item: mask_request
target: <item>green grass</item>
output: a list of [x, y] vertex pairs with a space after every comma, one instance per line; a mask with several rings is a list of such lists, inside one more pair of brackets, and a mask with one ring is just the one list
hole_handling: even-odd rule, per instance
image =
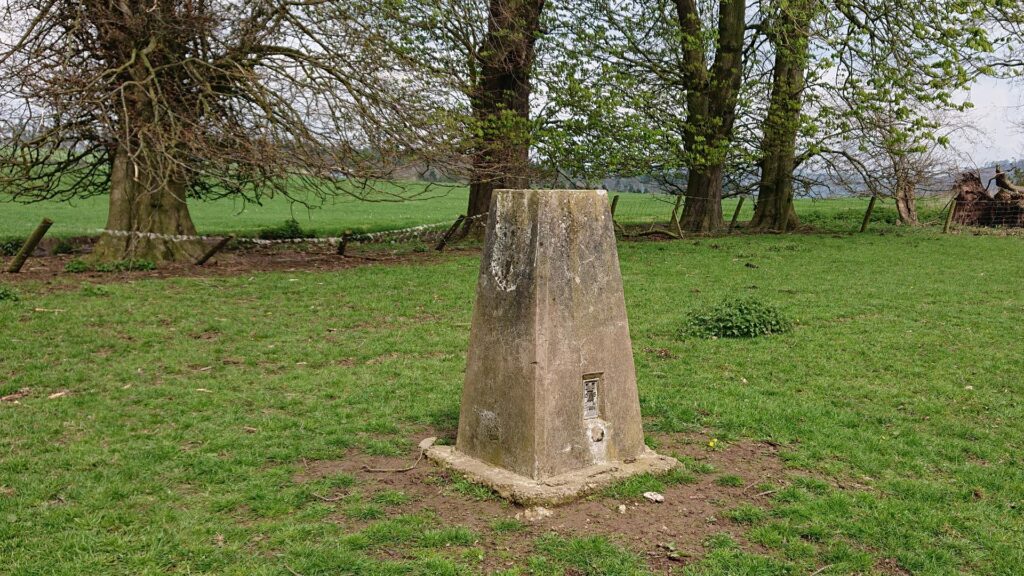
[[373, 495], [372, 500], [374, 502], [386, 506], [400, 506], [410, 501], [410, 497], [402, 491], [394, 490], [384, 490]]
[[[430, 264], [367, 267], [328, 273], [260, 273], [228, 278], [146, 279], [94, 288], [72, 277], [17, 284], [18, 301], [0, 301], [0, 396], [29, 387], [30, 397], [0, 404], [0, 557], [4, 574], [288, 574], [287, 567], [301, 574], [475, 574], [479, 557], [499, 554], [467, 527], [447, 524], [431, 513], [402, 514], [395, 495], [375, 497], [361, 482], [343, 474], [297, 483], [304, 462], [343, 459], [348, 453], [408, 454], [429, 430], [454, 430], [478, 263], [474, 256], [450, 256]], [[1015, 575], [1024, 568], [1024, 357], [1023, 353], [1024, 251], [1019, 238], [916, 234], [742, 236], [694, 241], [619, 244], [634, 350], [666, 349], [667, 356], [636, 354], [641, 400], [648, 434], [706, 434], [727, 444], [744, 438], [777, 442], [788, 469], [760, 509], [728, 507], [721, 511], [760, 552], [720, 534], [705, 542], [704, 555], [676, 571], [681, 575], [806, 574], [829, 564], [826, 574], [873, 573], [886, 560], [913, 574]], [[644, 557], [612, 538], [574, 537], [543, 535], [508, 573], [633, 575], [647, 573]], [[774, 303], [797, 323], [791, 333], [746, 340], [677, 337], [691, 313], [738, 294]], [[326, 503], [312, 495], [333, 495], [343, 488], [369, 495], [357, 502]], [[477, 495], [468, 485], [445, 489], [474, 507]], [[720, 467], [693, 473], [736, 474]]]
[[606, 537], [566, 538], [551, 534], [539, 538], [536, 545], [538, 554], [530, 559], [529, 567], [532, 573], [541, 576], [560, 576], [568, 573], [567, 568], [573, 569], [574, 573], [584, 576], [604, 576], [608, 575], [627, 576], [639, 576], [649, 574], [638, 557], [615, 546]]
[[[388, 185], [397, 194], [415, 198], [407, 201], [362, 201], [350, 196], [340, 196], [321, 202], [311, 196], [308, 201], [310, 208], [280, 196], [264, 199], [261, 205], [228, 199], [210, 201], [190, 200], [190, 211], [199, 233], [211, 235], [231, 233], [242, 236], [256, 236], [260, 231], [281, 226], [286, 220], [295, 219], [304, 231], [320, 236], [338, 235], [346, 231], [368, 232], [453, 221], [466, 210], [468, 191], [465, 187], [438, 184], [426, 189], [424, 184]], [[48, 217], [55, 221], [48, 234], [54, 236], [94, 236], [106, 223], [108, 196], [97, 196], [68, 203], [52, 201], [29, 204], [12, 203], [0, 196], [0, 237], [27, 237], [42, 218]]]
[[517, 532], [523, 529], [526, 525], [521, 522], [513, 518], [495, 518], [490, 524], [490, 528], [497, 533], [504, 533]]
[[603, 490], [602, 494], [607, 497], [619, 499], [640, 499], [645, 492], [662, 492], [669, 486], [680, 484], [687, 484], [695, 482], [696, 478], [690, 473], [680, 468], [677, 468], [662, 474], [656, 474], [644, 473], [621, 481]]

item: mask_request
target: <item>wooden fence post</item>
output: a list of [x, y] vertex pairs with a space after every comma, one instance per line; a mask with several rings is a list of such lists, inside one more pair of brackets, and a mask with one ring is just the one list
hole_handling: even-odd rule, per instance
[[466, 215], [460, 215], [447, 231], [442, 237], [437, 245], [434, 250], [441, 251], [444, 249], [451, 238], [466, 219]]
[[619, 200], [619, 196], [618, 194], [614, 196], [613, 197], [611, 202], [610, 211], [611, 215], [614, 221], [614, 218], [617, 206]]
[[739, 201], [735, 210], [728, 228], [728, 231], [732, 231], [736, 224], [746, 196], [740, 196]]
[[955, 195], [950, 202], [949, 208], [944, 225], [943, 230], [944, 235], [949, 232], [952, 223], [957, 205], [957, 200]]
[[34, 251], [50, 227], [54, 222], [48, 218], [44, 218], [41, 222], [25, 242], [8, 267], [6, 272], [13, 273], [18, 273], [22, 267], [24, 263]]
[[869, 202], [860, 230], [861, 233], [866, 232], [873, 211], [876, 203], [877, 197], [876, 195], [872, 195]]
[[678, 228], [678, 215], [681, 203], [682, 203], [684, 196], [683, 194], [678, 194], [671, 216], [670, 223], [676, 223]]
[[195, 262], [195, 266], [201, 266], [203, 265], [218, 252], [226, 246], [236, 236], [230, 235], [222, 238], [215, 244]]

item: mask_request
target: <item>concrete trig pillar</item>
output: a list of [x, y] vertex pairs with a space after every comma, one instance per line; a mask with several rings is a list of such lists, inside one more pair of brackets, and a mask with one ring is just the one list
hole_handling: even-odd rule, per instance
[[497, 190], [493, 194], [474, 310], [456, 447], [436, 446], [427, 451], [429, 457], [495, 489], [502, 496], [524, 504], [558, 504], [632, 474], [665, 471], [679, 464], [673, 459], [655, 454], [644, 445], [635, 373], [613, 227], [605, 191], [593, 190]]

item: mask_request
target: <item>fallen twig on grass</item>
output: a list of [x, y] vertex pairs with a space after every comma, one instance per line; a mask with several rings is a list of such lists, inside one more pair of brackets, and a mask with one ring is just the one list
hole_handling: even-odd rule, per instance
[[371, 468], [364, 464], [361, 469], [366, 472], [377, 473], [402, 473], [410, 471], [414, 469], [424, 457], [425, 450], [421, 450], [419, 456], [413, 464], [406, 468], [395, 469]]
[[315, 493], [311, 493], [311, 495], [320, 500], [324, 502], [328, 502], [330, 503], [339, 501], [343, 499], [347, 494], [340, 494], [336, 496], [332, 497], [325, 497]]
[[386, 260], [382, 258], [377, 258], [365, 256], [355, 255], [343, 255], [344, 258], [358, 259], [370, 261], [380, 262]]
[[629, 238], [639, 237], [643, 237], [661, 234], [669, 237], [675, 239], [681, 239], [681, 236], [665, 229], [656, 229], [652, 228], [652, 229], [628, 235], [623, 236]]
[[0, 402], [14, 402], [29, 395], [31, 392], [31, 388], [22, 388], [17, 391], [12, 393], [5, 396], [0, 397]]
[[419, 443], [420, 452], [418, 457], [412, 465], [406, 468], [396, 469], [381, 469], [371, 468], [366, 465], [362, 465], [362, 470], [366, 472], [377, 473], [402, 473], [410, 471], [414, 469], [424, 457], [427, 450], [429, 448], [437, 441], [437, 437], [427, 437]]

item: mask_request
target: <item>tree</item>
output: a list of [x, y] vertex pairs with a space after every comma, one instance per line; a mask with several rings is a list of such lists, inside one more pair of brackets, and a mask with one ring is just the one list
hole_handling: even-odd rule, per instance
[[372, 183], [411, 157], [451, 158], [457, 144], [444, 96], [426, 76], [407, 68], [382, 39], [377, 3], [267, 0], [240, 3], [223, 0], [51, 0], [40, 3], [27, 0], [8, 0], [1, 20], [5, 33], [0, 40], [0, 103], [4, 153], [0, 157], [0, 189], [23, 201], [109, 194], [108, 228], [123, 234], [102, 234], [94, 253], [102, 259], [147, 258], [158, 261], [190, 258], [201, 248], [196, 241], [173, 241], [166, 236], [195, 235], [187, 199], [236, 195], [254, 201], [274, 192], [304, 201], [340, 193], [373, 196]]
[[[857, 115], [855, 125], [845, 138], [834, 143], [834, 147], [820, 147], [809, 167], [813, 171], [826, 174], [830, 183], [837, 183], [849, 192], [894, 199], [901, 224], [918, 225], [916, 201], [920, 194], [948, 193], [950, 175], [958, 173], [958, 163], [955, 155], [947, 146], [953, 133], [967, 132], [971, 129], [952, 115], [923, 110], [920, 115], [908, 115], [895, 105], [868, 115]], [[928, 117], [935, 133], [923, 133], [905, 126], [908, 120]]]
[[490, 0], [487, 29], [482, 44], [474, 56], [478, 59], [479, 75], [472, 84], [469, 96], [477, 137], [472, 156], [473, 160], [467, 216], [472, 217], [486, 213], [489, 209], [493, 190], [500, 188], [524, 188], [529, 186], [531, 132], [530, 113], [531, 77], [536, 55], [536, 44], [540, 31], [540, 19], [546, 0]]
[[[534, 141], [535, 124], [531, 119], [532, 82], [546, 0], [410, 0], [405, 2], [383, 3], [385, 18], [394, 29], [389, 38], [393, 51], [401, 54], [411, 68], [424, 71], [447, 92], [447, 99], [463, 111], [467, 137], [458, 155], [469, 168], [459, 175], [468, 176], [470, 190], [467, 213], [471, 218], [488, 212], [492, 190], [499, 188], [529, 187], [531, 180], [530, 148]], [[481, 220], [469, 218], [463, 231], [480, 230]]]
[[724, 226], [721, 209], [723, 170], [731, 142], [743, 69], [742, 51], [744, 44], [746, 1], [742, 0], [723, 0], [719, 2], [717, 34], [715, 38], [714, 62], [708, 70], [706, 50], [701, 39], [703, 35], [700, 12], [696, 0], [677, 0], [676, 4], [683, 45], [685, 90], [687, 94], [687, 117], [691, 128], [685, 140], [686, 148], [693, 159], [688, 164], [686, 198], [681, 223], [684, 230], [696, 232], [716, 231]]
[[982, 74], [999, 77], [1018, 78], [1024, 73], [1024, 3], [1020, 0], [994, 0], [985, 4], [985, 20], [986, 28], [991, 30], [990, 34], [994, 48], [988, 58], [980, 63], [979, 70]]
[[730, 156], [744, 69], [744, 49], [746, 45], [746, 3], [741, 0], [635, 0], [620, 2], [594, 0], [572, 4], [562, 14], [572, 25], [572, 35], [564, 42], [551, 79], [552, 121], [542, 148], [547, 160], [567, 172], [570, 178], [616, 175], [657, 175], [662, 186], [686, 194], [680, 226], [691, 232], [708, 232], [724, 227], [721, 205], [725, 167]]
[[[772, 88], [761, 153], [762, 176], [757, 207], [752, 225], [757, 229], [786, 230], [798, 224], [793, 207], [793, 181], [801, 159], [813, 158], [828, 138], [851, 133], [852, 122], [893, 106], [904, 119], [905, 139], [917, 142], [919, 137], [935, 138], [934, 129], [919, 112], [932, 108], [961, 110], [968, 105], [955, 97], [980, 70], [978, 65], [994, 47], [985, 26], [990, 2], [983, 0], [950, 3], [942, 0], [860, 0], [773, 0], [766, 25], [775, 60]], [[842, 103], [841, 110], [829, 107], [828, 99]]]
[[761, 176], [756, 207], [750, 226], [755, 229], [775, 229], [784, 231], [796, 225], [797, 220], [793, 205], [793, 173], [796, 167], [797, 139], [800, 127], [805, 85], [805, 78], [811, 57], [811, 26], [821, 7], [821, 0], [794, 0], [790, 2], [779, 1], [772, 5], [774, 12], [767, 17], [766, 34], [774, 50], [774, 62], [767, 114], [764, 123], [760, 163]]

